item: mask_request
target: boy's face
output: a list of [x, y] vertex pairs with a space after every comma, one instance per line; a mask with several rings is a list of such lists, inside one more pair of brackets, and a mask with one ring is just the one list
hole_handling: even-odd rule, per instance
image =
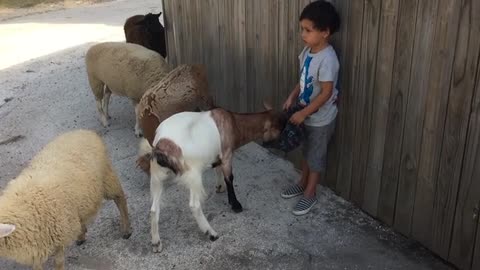
[[310, 20], [308, 19], [304, 19], [300, 21], [301, 31], [301, 35], [302, 39], [308, 47], [313, 48], [322, 45], [326, 42], [327, 42], [329, 35], [329, 30], [322, 31], [314, 27], [314, 23]]

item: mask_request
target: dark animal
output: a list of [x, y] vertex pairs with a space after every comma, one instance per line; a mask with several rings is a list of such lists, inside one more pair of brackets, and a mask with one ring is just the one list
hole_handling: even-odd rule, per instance
[[164, 26], [160, 23], [159, 18], [162, 13], [162, 12], [155, 14], [149, 13], [145, 15], [136, 15], [131, 17], [127, 19], [124, 25], [124, 30], [127, 43], [133, 43], [141, 45], [149, 49], [153, 50], [157, 52], [165, 58], [167, 56], [165, 35], [165, 31]]

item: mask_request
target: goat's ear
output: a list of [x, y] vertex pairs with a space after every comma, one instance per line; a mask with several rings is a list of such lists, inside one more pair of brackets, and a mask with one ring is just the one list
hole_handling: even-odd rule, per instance
[[161, 16], [162, 12], [157, 13], [159, 14], [154, 14], [157, 15], [155, 16], [159, 18]]
[[273, 108], [270, 102], [264, 101], [263, 100], [263, 105], [266, 110], [268, 111], [273, 110]]
[[6, 224], [0, 223], [0, 238], [2, 238], [8, 236], [15, 231], [15, 225], [10, 224]]

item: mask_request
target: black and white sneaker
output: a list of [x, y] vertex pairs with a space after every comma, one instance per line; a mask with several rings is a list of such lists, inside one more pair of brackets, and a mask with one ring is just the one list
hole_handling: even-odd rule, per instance
[[297, 184], [293, 185], [288, 188], [281, 193], [281, 197], [286, 199], [298, 196], [299, 195], [303, 194], [304, 190], [304, 188]]
[[315, 197], [311, 198], [307, 198], [303, 197], [296, 205], [293, 210], [293, 214], [298, 216], [307, 214], [318, 201]]

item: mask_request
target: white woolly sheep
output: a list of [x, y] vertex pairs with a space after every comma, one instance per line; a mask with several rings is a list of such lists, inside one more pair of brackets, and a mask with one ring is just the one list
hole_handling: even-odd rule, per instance
[[152, 148], [145, 140], [141, 145], [140, 157], [144, 155], [146, 151], [150, 151], [151, 159], [150, 163], [151, 191], [152, 204], [151, 209], [151, 226], [152, 244], [154, 252], [158, 252], [162, 250], [158, 229], [160, 200], [163, 190], [163, 183], [172, 172], [178, 181], [186, 185], [190, 190], [190, 207], [201, 231], [208, 235], [211, 241], [218, 239], [218, 235], [211, 227], [204, 215], [201, 206], [205, 193], [202, 181], [202, 172], [208, 168], [220, 166], [223, 173], [228, 193], [228, 201], [234, 211], [240, 213], [243, 209], [235, 194], [233, 184], [232, 163], [233, 151], [239, 147], [251, 141], [258, 139], [265, 141], [270, 141], [278, 137], [286, 122], [282, 114], [277, 114], [269, 110], [261, 113], [243, 114], [233, 113], [220, 108], [205, 112], [184, 112], [173, 115], [162, 122], [157, 128]]
[[64, 269], [64, 248], [76, 239], [79, 245], [85, 241], [86, 225], [92, 222], [102, 203], [103, 199], [114, 200], [120, 212], [121, 218], [121, 231], [125, 239], [129, 238], [131, 231], [126, 200], [122, 187], [114, 171], [105, 146], [101, 138], [92, 131], [78, 130], [61, 135], [45, 146], [34, 158], [28, 167], [23, 170], [19, 176], [9, 182], [0, 199], [0, 256], [13, 260], [19, 263], [32, 266], [34, 270], [43, 269], [43, 265], [51, 254], [55, 256], [55, 266], [57, 270]]
[[118, 42], [106, 42], [94, 45], [87, 51], [86, 58], [86, 66], [89, 83], [96, 100], [97, 108], [103, 125], [108, 127], [108, 109], [110, 97], [112, 92], [118, 95], [129, 97], [132, 101], [135, 108], [136, 117], [135, 132], [136, 136], [141, 136], [142, 132], [139, 125], [137, 105], [144, 93], [151, 87], [158, 83], [172, 68], [165, 61], [161, 55], [138, 44]]

